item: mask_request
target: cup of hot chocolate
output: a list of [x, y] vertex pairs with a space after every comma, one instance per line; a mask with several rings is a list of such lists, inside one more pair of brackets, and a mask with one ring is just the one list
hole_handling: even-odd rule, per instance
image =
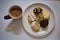
[[22, 8], [21, 7], [17, 5], [14, 5], [10, 7], [9, 10], [9, 14], [5, 16], [4, 15], [4, 19], [20, 19], [18, 18], [22, 17]]

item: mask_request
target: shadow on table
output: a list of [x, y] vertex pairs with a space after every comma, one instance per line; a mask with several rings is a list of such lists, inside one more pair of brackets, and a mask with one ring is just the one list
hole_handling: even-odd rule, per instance
[[16, 20], [12, 20], [10, 24], [7, 26], [6, 30], [7, 32], [11, 32], [15, 34], [19, 34], [23, 31], [21, 30], [22, 28], [22, 18]]
[[37, 39], [40, 39], [48, 37], [52, 32], [54, 30], [55, 26], [54, 26], [53, 30], [49, 33], [47, 35], [41, 36], [34, 36], [30, 34], [24, 29], [24, 30], [28, 35], [29, 37]]

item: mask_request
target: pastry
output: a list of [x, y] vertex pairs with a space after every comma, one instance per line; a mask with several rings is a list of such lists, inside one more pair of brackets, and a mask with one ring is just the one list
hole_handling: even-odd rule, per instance
[[40, 28], [40, 26], [39, 22], [35, 21], [31, 23], [31, 27], [34, 32], [38, 32]]

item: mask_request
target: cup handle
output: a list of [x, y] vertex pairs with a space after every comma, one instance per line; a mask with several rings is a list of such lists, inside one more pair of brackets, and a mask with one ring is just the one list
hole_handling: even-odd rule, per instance
[[10, 19], [12, 18], [8, 15], [7, 15], [3, 17], [5, 18], [3, 19], [7, 19], [5, 20]]

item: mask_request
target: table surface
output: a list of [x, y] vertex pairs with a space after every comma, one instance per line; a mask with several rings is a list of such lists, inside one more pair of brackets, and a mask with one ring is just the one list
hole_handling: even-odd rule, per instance
[[[5, 0], [4, 2], [3, 0], [0, 1], [0, 40], [60, 40], [60, 1], [40, 1], [40, 0], [31, 0], [29, 1], [29, 0]], [[26, 33], [26, 31], [24, 30], [23, 25], [21, 23], [22, 23], [21, 17], [19, 20], [12, 20], [12, 19], [6, 20], [4, 19], [4, 16], [8, 14], [8, 11], [11, 5], [12, 6], [12, 5], [18, 5], [22, 7], [23, 13], [26, 8], [28, 7], [30, 4], [33, 4], [33, 3], [43, 3], [47, 5], [52, 9], [55, 15], [55, 18], [56, 18], [56, 24], [54, 30], [47, 37], [44, 37], [44, 38], [34, 38], [34, 37], [32, 37], [32, 36], [28, 35], [28, 33]], [[10, 32], [7, 32], [5, 30], [8, 26], [11, 26], [14, 22], [16, 25], [21, 27], [21, 31], [20, 31], [20, 34], [16, 35]], [[20, 24], [21, 24], [21, 25]]]

